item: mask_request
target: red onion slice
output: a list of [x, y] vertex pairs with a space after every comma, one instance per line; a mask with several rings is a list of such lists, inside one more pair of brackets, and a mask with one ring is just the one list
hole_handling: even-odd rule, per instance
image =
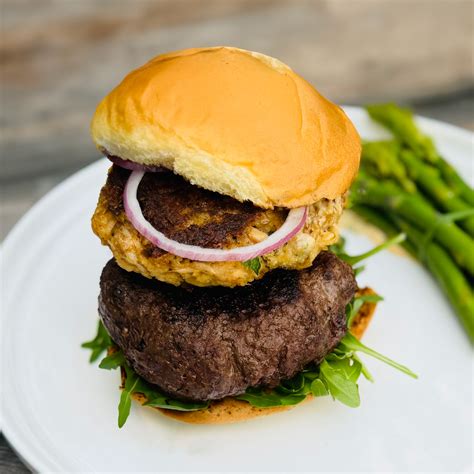
[[144, 171], [132, 171], [124, 190], [124, 206], [127, 217], [138, 232], [156, 246], [174, 255], [192, 260], [209, 262], [226, 261], [245, 261], [269, 253], [285, 244], [304, 226], [307, 216], [307, 207], [302, 207], [290, 210], [286, 220], [282, 226], [267, 238], [257, 244], [229, 249], [220, 249], [206, 248], [180, 243], [168, 238], [152, 226], [144, 217], [137, 196], [138, 187], [145, 173]]
[[126, 169], [133, 171], [157, 172], [167, 171], [163, 168], [158, 166], [145, 165], [133, 162], [134, 161], [127, 160], [114, 156], [106, 156], [111, 162], [120, 167]]

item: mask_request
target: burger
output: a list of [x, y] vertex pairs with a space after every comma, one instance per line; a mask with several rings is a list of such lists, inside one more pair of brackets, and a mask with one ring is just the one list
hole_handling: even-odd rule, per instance
[[350, 406], [358, 406], [357, 379], [361, 373], [370, 376], [354, 352], [363, 348], [358, 339], [369, 322], [378, 297], [369, 289], [359, 290], [351, 267], [338, 246], [338, 223], [344, 208], [348, 190], [358, 171], [361, 145], [357, 131], [343, 110], [323, 97], [312, 86], [279, 60], [254, 52], [228, 47], [188, 49], [158, 56], [132, 72], [99, 103], [90, 127], [95, 145], [112, 163], [91, 222], [93, 231], [111, 250], [114, 258], [105, 265], [100, 280], [99, 312], [100, 320], [97, 338], [84, 345], [94, 350], [93, 358], [106, 348], [108, 354], [99, 366], [106, 369], [120, 368], [122, 393], [119, 406], [119, 426], [127, 419], [132, 398], [179, 420], [197, 423], [229, 422], [272, 413], [316, 396], [329, 394]]

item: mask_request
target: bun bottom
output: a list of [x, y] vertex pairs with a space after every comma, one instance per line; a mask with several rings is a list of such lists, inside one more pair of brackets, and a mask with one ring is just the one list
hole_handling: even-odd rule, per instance
[[[233, 398], [227, 398], [211, 403], [207, 409], [197, 411], [183, 412], [153, 407], [147, 407], [156, 410], [164, 415], [179, 421], [192, 424], [223, 424], [239, 422], [262, 416], [266, 416], [291, 409], [298, 405], [267, 408], [261, 408], [255, 407], [247, 402], [237, 400]], [[362, 337], [370, 322], [374, 314], [377, 302], [365, 302], [362, 306], [352, 324], [351, 329], [352, 334], [359, 339]], [[142, 405], [146, 402], [146, 397], [138, 393], [134, 393], [131, 397]], [[357, 291], [356, 295], [364, 295], [375, 294], [374, 290], [370, 288], [364, 288]], [[122, 370], [122, 386], [125, 382], [125, 374]], [[308, 395], [304, 403], [314, 398], [312, 395]]]

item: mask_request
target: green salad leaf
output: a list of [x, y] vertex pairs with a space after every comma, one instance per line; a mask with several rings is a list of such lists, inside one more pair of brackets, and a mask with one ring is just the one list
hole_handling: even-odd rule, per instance
[[337, 400], [350, 407], [358, 407], [360, 404], [360, 400], [357, 382], [351, 379], [345, 367], [338, 368], [331, 364], [326, 360], [324, 360], [320, 365], [320, 378], [327, 388], [332, 397]]
[[357, 382], [362, 370], [362, 366], [361, 362], [352, 358], [353, 353], [348, 357], [341, 357], [333, 353], [331, 353], [325, 360], [331, 368], [344, 374], [347, 379], [353, 382]]
[[299, 373], [291, 379], [286, 381], [283, 381], [277, 388], [278, 391], [283, 394], [296, 394], [300, 392], [304, 389], [305, 383], [305, 378], [303, 373]]
[[99, 367], [107, 370], [116, 369], [122, 366], [125, 371], [126, 377], [124, 386], [122, 390], [118, 407], [118, 424], [119, 428], [123, 427], [130, 413], [132, 394], [139, 393], [145, 396], [147, 400], [143, 405], [148, 406], [180, 411], [194, 411], [204, 409], [209, 406], [209, 402], [188, 402], [174, 399], [164, 394], [156, 387], [148, 383], [144, 380], [127, 364], [124, 356], [121, 350], [117, 349], [114, 353], [104, 358], [99, 365]]
[[353, 299], [346, 307], [347, 324], [349, 328], [353, 321], [359, 312], [363, 304], [367, 302], [378, 302], [383, 300], [382, 296], [375, 294], [370, 294], [368, 295], [363, 295], [355, 296]]
[[183, 402], [185, 401], [171, 399], [165, 396], [160, 394], [154, 398], [150, 398], [144, 405], [148, 406], [155, 407], [172, 410], [181, 411], [195, 411], [208, 408], [209, 404], [208, 402]]
[[341, 259], [353, 266], [385, 249], [402, 242], [406, 240], [406, 236], [404, 233], [400, 233], [381, 244], [375, 247], [369, 251], [359, 255], [355, 256], [351, 256], [346, 253], [344, 249], [343, 244], [337, 244], [330, 246], [330, 250], [331, 250]]
[[110, 347], [112, 343], [111, 339], [106, 330], [101, 320], [99, 320], [96, 337], [90, 341], [82, 343], [81, 347], [86, 348], [91, 350], [91, 354], [89, 360], [91, 363], [95, 361]]
[[357, 351], [362, 352], [375, 358], [410, 376], [411, 377], [416, 379], [419, 377], [408, 368], [396, 362], [381, 354], [366, 346], [361, 342], [354, 336], [349, 332], [348, 332], [341, 341], [338, 347], [341, 346], [349, 350]]
[[118, 408], [118, 424], [119, 428], [122, 428], [128, 418], [131, 409], [131, 405], [132, 395], [136, 390], [137, 385], [139, 384], [140, 378], [134, 371], [125, 366], [125, 370], [127, 375], [124, 387], [121, 394], [119, 403]]
[[361, 266], [353, 268], [354, 274], [355, 278], [356, 277], [365, 270], [365, 266]]
[[[353, 266], [385, 249], [397, 244], [404, 242], [406, 240], [406, 236], [403, 232], [394, 236], [381, 244], [362, 254], [354, 256], [347, 254], [345, 247], [345, 239], [341, 236], [336, 244], [329, 246], [329, 250], [339, 257], [340, 259]], [[365, 269], [365, 266], [353, 267], [354, 275], [357, 276]]]
[[253, 406], [263, 408], [294, 405], [301, 403], [306, 398], [306, 394], [295, 394], [287, 395], [281, 394], [274, 390], [270, 390], [254, 388], [249, 388], [245, 393], [234, 397], [235, 399], [249, 402]]
[[125, 364], [125, 359], [123, 354], [122, 351], [116, 351], [116, 352], [103, 358], [99, 365], [99, 369], [100, 368], [108, 370], [112, 370], [116, 369]]
[[329, 395], [328, 389], [324, 383], [320, 378], [315, 378], [311, 384], [311, 393], [316, 397], [325, 396]]
[[339, 236], [339, 240], [334, 244], [329, 246], [329, 250], [337, 256], [339, 257], [342, 255], [347, 255], [345, 248], [346, 243], [346, 239], [342, 236]]
[[242, 263], [245, 267], [250, 269], [257, 275], [259, 274], [261, 267], [261, 262], [259, 257], [256, 257], [249, 260], [242, 262]]

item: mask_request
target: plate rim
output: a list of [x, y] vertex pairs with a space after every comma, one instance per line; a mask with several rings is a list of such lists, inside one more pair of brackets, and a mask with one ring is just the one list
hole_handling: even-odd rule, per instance
[[[4, 310], [8, 303], [8, 295], [3, 294], [3, 280], [8, 268], [5, 262], [7, 256], [14, 250], [15, 242], [24, 231], [33, 217], [41, 212], [66, 190], [84, 180], [98, 168], [104, 167], [106, 159], [102, 158], [87, 165], [66, 178], [54, 187], [34, 204], [16, 223], [0, 245], [0, 283], [3, 296], [0, 308], [0, 319], [2, 327], [8, 313]], [[28, 468], [41, 472], [57, 470], [58, 466], [52, 458], [43, 459], [41, 455], [43, 453], [32, 446], [30, 438], [20, 429], [16, 429], [14, 423], [10, 424], [5, 414], [8, 403], [2, 388], [0, 392], [1, 399], [0, 422], [0, 430], [11, 448]], [[436, 135], [445, 137], [456, 142], [470, 142], [471, 148], [474, 142], [474, 133], [469, 130], [438, 120], [416, 115], [416, 119], [422, 128], [434, 130], [429, 132], [436, 140]], [[368, 116], [362, 107], [350, 106], [341, 106], [350, 116], [366, 120]], [[3, 368], [3, 353], [0, 355], [2, 359], [0, 366], [0, 379], [4, 381]]]

